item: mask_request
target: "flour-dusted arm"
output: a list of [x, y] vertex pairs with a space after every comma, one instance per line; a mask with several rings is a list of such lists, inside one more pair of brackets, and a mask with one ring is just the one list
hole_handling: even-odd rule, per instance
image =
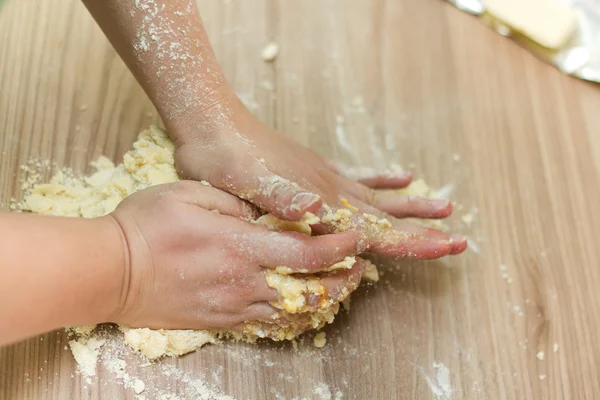
[[[309, 211], [330, 222], [313, 225], [317, 233], [338, 232], [342, 229], [336, 222], [335, 213], [347, 203], [356, 211], [351, 217], [354, 224], [346, 224], [344, 229], [358, 229], [369, 235], [370, 251], [397, 257], [436, 258], [464, 251], [467, 242], [464, 238], [421, 227], [397, 218], [408, 217], [444, 218], [451, 213], [452, 207], [449, 201], [409, 197], [390, 191], [382, 192], [370, 188], [402, 188], [410, 182], [410, 175], [402, 172], [368, 179], [363, 184], [345, 178], [330, 163], [315, 152], [262, 124], [243, 106], [226, 80], [215, 58], [194, 0], [84, 0], [85, 4], [156, 106], [176, 147], [176, 162], [178, 170], [185, 178], [208, 181], [213, 185], [246, 200], [284, 220], [301, 220]], [[376, 221], [384, 219], [390, 222], [393, 229], [380, 230], [371, 225], [374, 217]]]

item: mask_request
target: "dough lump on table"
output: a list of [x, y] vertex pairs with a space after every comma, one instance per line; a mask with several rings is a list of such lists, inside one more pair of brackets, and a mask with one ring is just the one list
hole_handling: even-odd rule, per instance
[[[91, 164], [97, 172], [85, 177], [77, 177], [68, 169], [59, 170], [48, 183], [36, 185], [27, 193], [21, 206], [22, 210], [41, 214], [90, 218], [102, 216], [112, 212], [123, 199], [137, 191], [153, 186], [179, 180], [174, 165], [174, 146], [164, 130], [152, 126], [140, 133], [131, 151], [125, 154], [122, 164], [115, 166], [107, 157], [101, 157]], [[278, 291], [281, 299], [271, 304], [279, 310], [277, 317], [287, 317], [293, 319], [293, 323], [283, 323], [284, 319], [279, 318], [272, 323], [249, 321], [245, 323], [243, 335], [230, 332], [197, 331], [189, 330], [153, 330], [146, 328], [136, 328], [120, 327], [126, 343], [150, 359], [154, 359], [164, 356], [178, 356], [195, 350], [207, 343], [216, 343], [219, 338], [230, 336], [254, 342], [258, 338], [270, 338], [274, 340], [292, 339], [307, 330], [320, 328], [332, 322], [341, 302], [348, 296], [349, 292], [335, 301], [328, 297], [326, 290], [318, 276], [297, 273], [292, 275], [290, 269], [284, 266], [278, 266], [275, 270], [267, 270], [267, 283]], [[282, 221], [271, 215], [264, 215], [255, 222], [276, 231], [296, 231], [307, 235], [311, 234], [310, 224], [316, 217], [309, 215], [305, 222], [290, 222]], [[354, 257], [349, 257], [329, 269], [351, 268], [355, 261]], [[92, 333], [92, 327], [73, 330], [83, 335], [81, 340], [84, 344]], [[307, 304], [308, 295], [319, 300], [317, 305]], [[377, 276], [372, 265], [369, 269], [369, 277]]]

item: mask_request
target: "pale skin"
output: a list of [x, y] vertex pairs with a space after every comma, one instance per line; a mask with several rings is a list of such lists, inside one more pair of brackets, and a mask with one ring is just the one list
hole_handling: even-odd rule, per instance
[[[267, 286], [264, 277], [265, 268], [281, 266], [318, 272], [348, 256], [368, 251], [388, 256], [430, 259], [463, 252], [467, 247], [465, 238], [412, 224], [403, 217], [444, 218], [453, 211], [449, 201], [417, 198], [379, 190], [405, 187], [411, 180], [410, 174], [382, 175], [356, 182], [343, 177], [328, 160], [259, 122], [239, 101], [216, 61], [193, 0], [109, 0], [83, 0], [102, 29], [154, 103], [176, 147], [176, 165], [181, 176], [192, 181], [147, 189], [127, 199], [109, 216], [87, 220], [0, 213], [0, 241], [4, 258], [0, 264], [0, 321], [9, 321], [0, 325], [0, 345], [65, 326], [110, 322], [157, 328], [208, 329], [239, 329], [245, 320], [271, 321], [275, 310], [268, 303], [276, 298], [276, 292]], [[387, 235], [372, 236], [367, 230], [337, 233], [334, 226], [321, 223], [311, 226], [319, 236], [310, 238], [294, 233], [275, 233], [246, 221], [261, 209], [286, 220], [299, 220], [309, 211], [323, 218], [326, 204], [334, 210], [341, 207], [343, 198], [359, 210], [353, 217], [360, 223], [365, 213], [388, 219], [396, 230]], [[359, 260], [352, 269], [327, 278], [326, 285], [333, 295], [360, 278], [364, 264]], [[200, 185], [199, 180], [209, 181], [215, 188]]]

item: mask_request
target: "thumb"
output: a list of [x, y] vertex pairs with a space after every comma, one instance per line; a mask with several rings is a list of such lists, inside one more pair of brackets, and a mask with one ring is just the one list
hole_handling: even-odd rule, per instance
[[251, 203], [283, 220], [294, 221], [299, 221], [309, 212], [317, 215], [323, 204], [320, 196], [308, 190], [289, 180], [271, 172], [261, 163], [257, 161], [255, 165], [247, 173], [242, 175], [242, 182], [235, 182], [228, 190]]

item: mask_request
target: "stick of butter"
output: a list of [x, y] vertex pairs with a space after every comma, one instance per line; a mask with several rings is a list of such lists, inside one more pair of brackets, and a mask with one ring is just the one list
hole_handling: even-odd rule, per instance
[[560, 49], [572, 36], [576, 27], [576, 16], [573, 10], [558, 0], [485, 0], [487, 11], [493, 16], [511, 28], [519, 32], [548, 49]]

